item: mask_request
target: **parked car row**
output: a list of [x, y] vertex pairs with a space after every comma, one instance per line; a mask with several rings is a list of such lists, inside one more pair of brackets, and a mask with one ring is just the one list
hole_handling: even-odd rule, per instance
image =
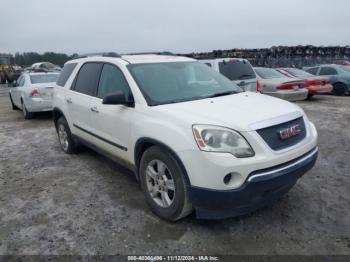
[[[10, 89], [10, 98], [14, 109], [21, 108], [26, 118], [31, 110], [53, 110], [53, 118], [61, 148], [67, 154], [75, 153], [80, 145], [88, 146], [131, 169], [140, 185], [151, 210], [161, 218], [171, 221], [179, 220], [194, 211], [199, 218], [216, 219], [242, 215], [273, 203], [285, 195], [304, 174], [314, 166], [318, 153], [316, 128], [308, 119], [303, 110], [295, 104], [256, 92], [257, 87], [267, 93], [271, 90], [301, 96], [300, 89], [304, 97], [309, 93], [302, 85], [302, 81], [290, 78], [278, 72], [260, 68], [253, 69], [247, 60], [235, 60], [199, 61], [179, 56], [146, 54], [140, 55], [119, 55], [110, 53], [84, 57], [66, 62], [59, 76], [52, 72], [40, 73], [28, 72], [23, 74], [17, 87]], [[272, 82], [263, 86], [262, 79]], [[291, 84], [292, 89], [284, 87]]]

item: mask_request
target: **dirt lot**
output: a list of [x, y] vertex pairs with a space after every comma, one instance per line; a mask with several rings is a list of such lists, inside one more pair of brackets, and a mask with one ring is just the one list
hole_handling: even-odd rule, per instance
[[8, 97], [8, 89], [3, 87], [0, 90], [0, 254], [204, 254], [350, 254], [350, 97], [319, 96], [312, 100], [299, 103], [318, 128], [319, 136], [320, 155], [315, 168], [302, 178], [287, 196], [273, 206], [247, 216], [219, 221], [204, 221], [195, 219], [193, 215], [175, 224], [164, 222], [152, 214], [146, 204], [138, 185], [131, 172], [90, 150], [72, 156], [64, 154], [60, 149], [50, 114], [41, 114], [32, 120], [24, 120], [20, 111], [12, 111]]

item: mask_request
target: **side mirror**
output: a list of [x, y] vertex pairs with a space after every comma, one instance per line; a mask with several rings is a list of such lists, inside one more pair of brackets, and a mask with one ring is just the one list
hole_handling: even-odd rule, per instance
[[102, 104], [111, 105], [122, 105], [131, 106], [135, 103], [134, 102], [133, 100], [127, 100], [125, 95], [124, 92], [120, 91], [114, 93], [108, 94], [103, 98]]

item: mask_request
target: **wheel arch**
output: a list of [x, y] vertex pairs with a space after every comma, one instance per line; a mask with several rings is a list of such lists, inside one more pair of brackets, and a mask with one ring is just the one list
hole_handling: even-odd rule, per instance
[[146, 137], [142, 137], [137, 140], [135, 144], [134, 151], [134, 160], [136, 171], [136, 176], [139, 181], [139, 172], [140, 162], [143, 154], [146, 150], [152, 146], [158, 146], [166, 150], [175, 160], [179, 166], [181, 170], [185, 180], [186, 184], [186, 186], [190, 186], [191, 185], [189, 177], [185, 167], [180, 158], [173, 149], [167, 145], [155, 139]]
[[56, 128], [56, 126], [57, 122], [60, 117], [63, 116], [65, 118], [66, 118], [63, 112], [59, 108], [55, 107], [54, 107], [52, 112], [54, 124]]

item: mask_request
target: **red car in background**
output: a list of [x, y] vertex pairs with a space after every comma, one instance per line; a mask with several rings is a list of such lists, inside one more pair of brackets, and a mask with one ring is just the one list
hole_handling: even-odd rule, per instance
[[313, 75], [300, 69], [294, 68], [277, 68], [276, 70], [281, 73], [288, 77], [295, 78], [303, 79], [305, 82], [305, 86], [308, 90], [309, 91], [308, 96], [310, 99], [313, 95], [318, 94], [331, 93], [333, 89], [333, 87], [331, 83], [327, 78]]

